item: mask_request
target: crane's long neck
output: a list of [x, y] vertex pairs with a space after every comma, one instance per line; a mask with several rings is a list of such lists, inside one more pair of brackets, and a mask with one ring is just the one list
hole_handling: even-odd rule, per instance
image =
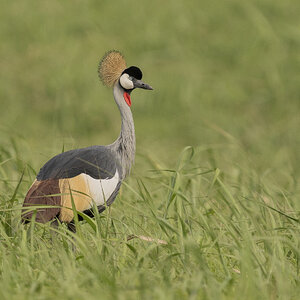
[[122, 88], [118, 83], [116, 83], [113, 90], [114, 97], [120, 111], [122, 123], [121, 126], [121, 130], [119, 138], [114, 142], [113, 146], [116, 152], [119, 157], [122, 169], [122, 177], [125, 178], [129, 174], [131, 167], [134, 162], [136, 144], [135, 143], [135, 134], [134, 123], [132, 113], [130, 108], [125, 101], [123, 97], [124, 90]]

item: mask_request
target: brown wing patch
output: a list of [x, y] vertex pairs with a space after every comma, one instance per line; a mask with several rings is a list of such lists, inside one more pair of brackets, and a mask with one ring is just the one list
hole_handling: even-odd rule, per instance
[[89, 186], [85, 177], [85, 174], [81, 174], [72, 178], [62, 179], [59, 180], [59, 185], [61, 192], [62, 200], [61, 202], [63, 207], [61, 209], [59, 219], [63, 222], [71, 222], [74, 217], [72, 206], [72, 197], [77, 211], [85, 211], [91, 207], [92, 199], [90, 191]]
[[[35, 180], [27, 193], [23, 204], [23, 208], [38, 206], [43, 206], [47, 205], [52, 206], [61, 206], [61, 199], [59, 185], [59, 179], [49, 179], [47, 180], [39, 181]], [[36, 216], [35, 220], [41, 223], [45, 223], [53, 219], [59, 214], [60, 208], [59, 207], [55, 208], [36, 208]], [[22, 213], [22, 220], [26, 222], [30, 220], [35, 212], [35, 210], [25, 211], [27, 210], [23, 209], [24, 213]]]

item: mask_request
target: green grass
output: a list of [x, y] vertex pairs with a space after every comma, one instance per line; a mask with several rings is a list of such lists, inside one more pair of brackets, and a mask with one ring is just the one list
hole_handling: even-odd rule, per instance
[[[148, 299], [298, 299], [300, 292], [299, 276], [300, 228], [300, 162], [299, 158], [300, 62], [300, 4], [296, 1], [174, 1], [170, 2], [98, 1], [12, 1], [2, 0], [0, 14], [0, 259], [0, 299]], [[104, 52], [114, 48], [124, 52], [129, 65], [139, 65], [143, 71], [145, 81], [155, 88], [154, 92], [135, 91], [132, 96], [137, 138], [137, 155], [134, 169], [111, 208], [93, 220], [80, 223], [78, 235], [72, 236], [62, 225], [56, 233], [47, 225], [34, 224], [26, 229], [20, 223], [20, 208], [25, 194], [43, 163], [60, 151], [90, 145], [111, 143], [118, 135], [120, 119], [110, 90], [102, 87], [97, 78], [97, 64]], [[145, 236], [166, 241], [167, 245], [135, 238], [127, 241], [130, 235]]]

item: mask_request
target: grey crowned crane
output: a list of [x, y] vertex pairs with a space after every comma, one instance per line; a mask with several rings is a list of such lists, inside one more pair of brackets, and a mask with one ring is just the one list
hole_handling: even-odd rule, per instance
[[131, 109], [131, 92], [136, 88], [152, 90], [151, 86], [142, 82], [142, 72], [138, 67], [134, 66], [127, 68], [125, 60], [120, 52], [114, 50], [106, 53], [99, 64], [99, 76], [104, 85], [112, 87], [115, 101], [120, 111], [122, 122], [120, 135], [114, 143], [104, 146], [91, 146], [86, 148], [71, 150], [57, 155], [48, 161], [40, 170], [34, 182], [28, 191], [23, 204], [22, 221], [27, 224], [34, 217], [36, 222], [45, 223], [49, 221], [67, 223], [70, 230], [75, 230], [73, 222], [74, 216], [72, 208], [72, 201], [77, 210], [92, 217], [94, 204], [98, 206], [98, 211], [101, 212], [114, 201], [119, 191], [122, 182], [129, 173], [135, 157], [135, 135], [134, 124]]

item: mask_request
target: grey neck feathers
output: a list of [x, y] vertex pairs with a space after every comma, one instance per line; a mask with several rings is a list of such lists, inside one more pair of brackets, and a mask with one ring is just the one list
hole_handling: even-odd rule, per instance
[[122, 179], [124, 179], [130, 172], [131, 167], [134, 162], [136, 142], [135, 141], [135, 132], [133, 118], [132, 113], [130, 108], [125, 101], [123, 96], [124, 90], [117, 81], [113, 89], [114, 98], [117, 104], [120, 111], [121, 117], [122, 122], [120, 135], [118, 139], [110, 146], [115, 150], [120, 162], [122, 169]]

